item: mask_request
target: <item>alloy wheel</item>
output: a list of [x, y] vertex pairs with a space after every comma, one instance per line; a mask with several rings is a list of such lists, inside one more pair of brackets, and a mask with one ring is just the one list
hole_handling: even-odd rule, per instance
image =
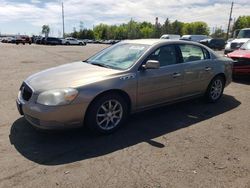
[[123, 116], [123, 110], [122, 106], [120, 102], [116, 100], [108, 100], [101, 105], [97, 112], [96, 117], [96, 122], [99, 127], [104, 130], [110, 130], [116, 127], [120, 122]]
[[216, 79], [213, 83], [211, 87], [210, 94], [210, 95], [213, 100], [218, 100], [216, 99], [220, 98], [221, 95], [223, 90], [223, 84], [221, 80], [220, 79]]

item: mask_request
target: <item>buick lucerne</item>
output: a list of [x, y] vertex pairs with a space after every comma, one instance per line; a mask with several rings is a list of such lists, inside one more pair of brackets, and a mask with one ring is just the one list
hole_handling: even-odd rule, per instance
[[87, 126], [91, 129], [97, 132], [106, 134], [114, 131], [120, 127], [125, 121], [129, 114], [170, 103], [199, 96], [205, 96], [209, 102], [216, 102], [221, 98], [224, 88], [231, 82], [232, 76], [232, 60], [226, 57], [219, 56], [215, 52], [203, 45], [189, 41], [150, 39], [134, 40], [123, 41], [113, 46], [107, 48], [86, 60], [56, 67], [32, 75], [25, 80], [21, 86], [16, 103], [20, 114], [24, 116], [26, 120], [36, 127], [43, 129], [52, 129], [69, 128], [81, 126]]

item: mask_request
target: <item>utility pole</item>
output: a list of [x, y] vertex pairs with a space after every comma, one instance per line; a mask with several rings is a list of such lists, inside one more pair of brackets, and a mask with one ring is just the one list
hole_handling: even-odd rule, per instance
[[65, 31], [64, 18], [64, 6], [62, 1], [62, 16], [63, 30], [63, 39], [65, 36]]
[[230, 26], [232, 19], [232, 14], [234, 3], [233, 1], [232, 1], [230, 14], [229, 19], [227, 33], [227, 40], [229, 38], [229, 34]]

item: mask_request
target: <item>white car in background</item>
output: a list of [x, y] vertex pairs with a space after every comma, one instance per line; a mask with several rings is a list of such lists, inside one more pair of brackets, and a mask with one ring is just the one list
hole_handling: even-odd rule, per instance
[[86, 45], [86, 42], [85, 41], [76, 39], [72, 37], [68, 37], [64, 39], [61, 39], [63, 45]]
[[165, 34], [161, 36], [160, 39], [172, 39], [176, 40], [180, 39], [180, 35], [170, 34]]
[[238, 49], [245, 43], [250, 40], [250, 28], [245, 28], [240, 30], [237, 36], [238, 37], [232, 40], [226, 42], [228, 43], [226, 44], [224, 54], [227, 54], [232, 52]]

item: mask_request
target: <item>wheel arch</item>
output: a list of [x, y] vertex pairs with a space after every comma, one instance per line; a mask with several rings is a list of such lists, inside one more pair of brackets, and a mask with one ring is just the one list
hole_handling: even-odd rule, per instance
[[226, 84], [227, 78], [226, 80], [226, 75], [223, 73], [221, 72], [216, 74], [215, 73], [215, 77], [214, 75], [208, 84], [206, 88], [206, 92], [211, 83], [214, 79], [215, 78], [218, 76], [222, 77], [224, 80], [224, 84]]
[[127, 92], [123, 91], [125, 90], [117, 89], [110, 89], [112, 90], [107, 90], [102, 92], [95, 96], [89, 104], [85, 113], [84, 118], [84, 123], [86, 120], [86, 118], [88, 114], [90, 108], [96, 100], [100, 98], [105, 95], [112, 94], [110, 93], [114, 94], [117, 94], [124, 98], [126, 102], [128, 105], [128, 113], [130, 113], [132, 106], [132, 101], [130, 97]]
[[224, 80], [224, 85], [226, 83], [227, 79], [226, 80], [226, 75], [225, 74], [221, 72], [221, 73], [216, 74], [212, 79], [210, 82], [211, 84], [211, 82], [215, 77], [219, 76], [223, 78]]

